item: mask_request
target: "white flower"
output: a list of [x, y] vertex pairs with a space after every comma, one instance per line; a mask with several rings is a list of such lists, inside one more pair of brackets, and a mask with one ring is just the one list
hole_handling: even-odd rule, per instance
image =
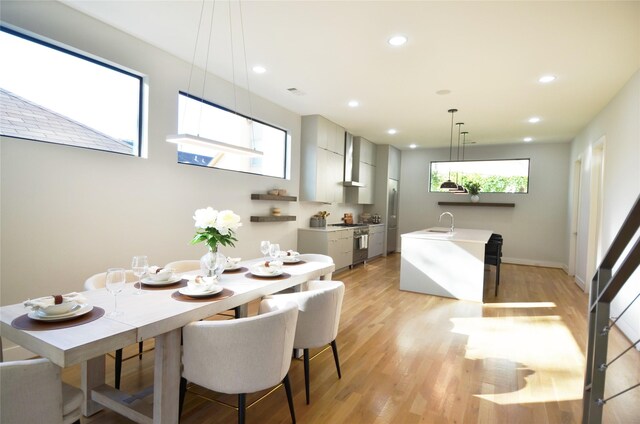
[[219, 231], [221, 235], [227, 235], [230, 231], [234, 231], [243, 224], [240, 223], [240, 216], [237, 215], [230, 210], [223, 210], [218, 213], [215, 225], [215, 228]]
[[205, 229], [209, 227], [215, 227], [217, 218], [219, 214], [219, 212], [210, 207], [205, 208], [207, 209], [200, 209], [196, 210], [193, 217], [195, 221], [196, 228], [200, 228]]

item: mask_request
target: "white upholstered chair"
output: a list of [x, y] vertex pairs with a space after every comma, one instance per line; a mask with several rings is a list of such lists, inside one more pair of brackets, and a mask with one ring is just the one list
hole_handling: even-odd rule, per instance
[[308, 291], [268, 296], [264, 299], [280, 303], [294, 302], [298, 305], [299, 311], [294, 344], [294, 349], [303, 349], [306, 399], [308, 405], [310, 401], [309, 362], [309, 349], [318, 348], [331, 344], [338, 376], [341, 379], [341, 375], [336, 340], [345, 288], [341, 281], [313, 280], [308, 283]]
[[197, 270], [201, 269], [199, 260], [180, 260], [174, 261], [169, 263], [164, 266], [164, 268], [173, 268], [176, 273], [180, 273]]
[[187, 381], [216, 392], [238, 395], [238, 423], [244, 424], [246, 407], [246, 394], [261, 391], [284, 383], [292, 420], [295, 424], [295, 414], [288, 374], [293, 346], [298, 309], [295, 303], [274, 302], [267, 300], [261, 302], [259, 315], [240, 319], [221, 321], [201, 321], [190, 323], [183, 328], [183, 370], [180, 385], [180, 408], [181, 412], [185, 395]]
[[[106, 283], [106, 272], [93, 275], [85, 281], [84, 286], [85, 290], [97, 290], [105, 287]], [[114, 385], [116, 389], [120, 389], [121, 374], [123, 358], [123, 349], [118, 349], [115, 353], [115, 383]], [[134, 274], [132, 270], [126, 270], [125, 277], [127, 283], [138, 281], [138, 277]], [[138, 345], [138, 351], [139, 349], [138, 357], [141, 359], [143, 351], [143, 342], [141, 341]]]
[[10, 424], [21, 424], [42, 423], [61, 424], [80, 423], [81, 407], [83, 400], [82, 390], [61, 382], [60, 369], [45, 358], [7, 362], [0, 363], [0, 422]]
[[[334, 263], [333, 258], [327, 255], [319, 254], [302, 254], [298, 256], [301, 260], [308, 261], [314, 261], [326, 263]], [[323, 280], [331, 280], [332, 276], [332, 273], [328, 273], [321, 278]]]

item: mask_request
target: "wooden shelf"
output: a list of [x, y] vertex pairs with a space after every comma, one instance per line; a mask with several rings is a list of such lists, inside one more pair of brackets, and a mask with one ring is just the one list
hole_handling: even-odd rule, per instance
[[270, 195], [268, 194], [251, 194], [251, 199], [254, 200], [259, 200], [280, 201], [297, 201], [297, 197], [293, 196]]
[[475, 203], [469, 202], [454, 202], [440, 201], [437, 205], [450, 206], [462, 206], [485, 207], [515, 207], [515, 203], [487, 203], [479, 202]]
[[277, 222], [292, 221], [296, 221], [296, 216], [251, 216], [250, 218], [250, 222]]

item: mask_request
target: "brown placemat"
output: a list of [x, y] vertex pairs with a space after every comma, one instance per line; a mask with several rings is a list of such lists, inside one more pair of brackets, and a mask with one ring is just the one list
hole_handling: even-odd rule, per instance
[[307, 262], [303, 260], [301, 260], [297, 262], [286, 263], [288, 262], [283, 262], [283, 265], [286, 266], [293, 266], [303, 264]]
[[248, 271], [248, 268], [244, 267], [240, 267], [240, 268], [232, 270], [226, 270], [222, 273], [230, 274], [235, 273], [239, 273]]
[[279, 280], [286, 279], [291, 277], [291, 275], [287, 273], [283, 273], [277, 276], [267, 276], [263, 277], [254, 275], [250, 272], [249, 272], [245, 274], [245, 277], [253, 279], [262, 280]]
[[143, 290], [169, 290], [173, 289], [174, 290], [178, 288], [185, 287], [187, 286], [188, 279], [181, 279], [180, 281], [167, 285], [162, 286], [148, 285], [142, 282]]
[[12, 327], [22, 330], [33, 331], [53, 330], [67, 328], [80, 325], [99, 319], [105, 314], [105, 310], [95, 305], [91, 311], [78, 317], [63, 321], [57, 321], [53, 322], [45, 321], [40, 321], [29, 318], [27, 313], [14, 319], [11, 323]]
[[178, 290], [172, 293], [171, 297], [179, 301], [190, 302], [209, 302], [221, 300], [231, 296], [235, 293], [231, 290], [223, 287], [223, 290], [215, 295], [210, 297], [200, 298], [194, 298], [181, 294]]

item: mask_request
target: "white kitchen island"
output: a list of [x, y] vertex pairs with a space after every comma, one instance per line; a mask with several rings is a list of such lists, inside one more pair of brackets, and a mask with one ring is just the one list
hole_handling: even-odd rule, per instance
[[435, 227], [401, 235], [401, 264], [400, 289], [410, 291], [445, 297], [481, 302], [483, 301], [484, 265], [484, 258], [485, 246], [493, 231], [485, 230], [455, 228], [451, 234], [448, 228]]

